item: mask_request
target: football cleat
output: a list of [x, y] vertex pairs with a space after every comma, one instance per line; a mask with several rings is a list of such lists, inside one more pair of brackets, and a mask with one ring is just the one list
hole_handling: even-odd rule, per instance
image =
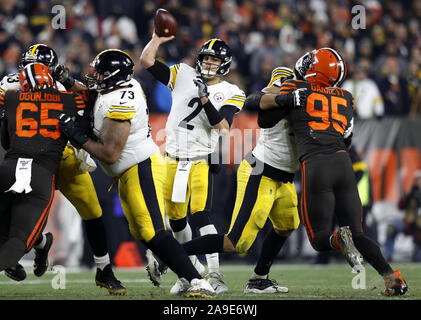
[[223, 275], [221, 273], [217, 272], [213, 272], [209, 273], [204, 277], [209, 283], [213, 288], [216, 293], [219, 294], [224, 293], [228, 291], [228, 288], [223, 279]]
[[21, 281], [25, 280], [27, 275], [25, 270], [22, 265], [18, 263], [16, 266], [9, 268], [5, 269], [4, 271], [7, 277], [8, 277], [16, 281]]
[[191, 283], [191, 286], [184, 294], [185, 297], [198, 298], [214, 298], [216, 297], [216, 293], [210, 284], [206, 279], [192, 279], [190, 285]]
[[111, 264], [109, 264], [102, 270], [99, 268], [97, 268], [95, 279], [96, 285], [107, 289], [110, 295], [125, 295], [126, 293], [126, 289], [121, 283], [115, 276], [112, 270]]
[[277, 284], [276, 280], [264, 279], [250, 279], [248, 282], [244, 291], [245, 294], [252, 293], [262, 294], [283, 293], [288, 293], [289, 289], [286, 287], [282, 287]]
[[332, 242], [334, 247], [344, 255], [347, 261], [354, 271], [361, 272], [364, 268], [363, 264], [364, 262], [362, 257], [360, 253], [356, 248], [352, 239], [352, 234], [349, 226], [344, 226], [339, 228], [339, 231], [335, 231], [333, 236], [333, 240]]
[[35, 249], [35, 256], [33, 268], [33, 273], [34, 271], [35, 276], [40, 277], [46, 273], [49, 263], [48, 258], [48, 254], [54, 241], [54, 238], [51, 232], [49, 232], [44, 235], [46, 238], [46, 242], [44, 248], [40, 249]]
[[388, 296], [394, 296], [401, 295], [405, 294], [408, 290], [408, 286], [406, 281], [402, 278], [400, 270], [395, 270], [394, 273], [384, 277], [386, 289], [383, 293], [383, 295]]
[[186, 293], [186, 292], [190, 287], [190, 283], [184, 278], [179, 278], [174, 285], [170, 290], [170, 294], [178, 295], [182, 295]]
[[151, 250], [147, 248], [146, 253], [146, 257], [148, 262], [146, 268], [149, 278], [155, 287], [160, 285], [162, 280], [161, 275], [161, 273], [159, 269], [159, 264], [157, 260], [155, 258]]

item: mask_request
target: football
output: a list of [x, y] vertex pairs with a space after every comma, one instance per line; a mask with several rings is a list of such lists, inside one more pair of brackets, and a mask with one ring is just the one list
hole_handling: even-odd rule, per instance
[[168, 11], [164, 9], [161, 8], [156, 11], [154, 20], [155, 32], [159, 37], [168, 37], [176, 34], [178, 30], [178, 24], [176, 20], [172, 14]]

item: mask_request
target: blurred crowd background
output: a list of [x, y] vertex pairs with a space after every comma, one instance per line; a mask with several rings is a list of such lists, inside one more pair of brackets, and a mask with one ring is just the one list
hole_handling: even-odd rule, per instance
[[[292, 67], [299, 56], [314, 48], [331, 46], [345, 56], [349, 69], [349, 79], [354, 81], [356, 91], [358, 82], [378, 92], [366, 97], [358, 115], [363, 118], [388, 116], [415, 115], [421, 113], [421, 70], [421, 0], [386, 1], [372, 0], [359, 1], [345, 0], [197, 0], [159, 0], [155, 1], [145, 0], [1, 0], [0, 5], [0, 75], [16, 72], [16, 67], [22, 50], [35, 43], [44, 43], [53, 47], [59, 55], [59, 62], [67, 65], [77, 78], [81, 76], [97, 53], [108, 48], [118, 48], [128, 51], [136, 61], [151, 36], [155, 11], [160, 7], [165, 8], [175, 15], [179, 24], [179, 32], [175, 40], [162, 46], [159, 56], [169, 63], [184, 61], [194, 65], [197, 49], [210, 37], [218, 37], [226, 41], [232, 49], [234, 60], [228, 79], [239, 85], [248, 94], [265, 86], [270, 78], [270, 71], [279, 65]], [[160, 86], [137, 64], [135, 77], [141, 80], [148, 98], [150, 112], [168, 112], [169, 93]], [[51, 23], [53, 6], [58, 4], [64, 6], [66, 15], [66, 29], [54, 29]], [[352, 27], [352, 20], [358, 12], [352, 13], [352, 7], [363, 4], [366, 14], [365, 29]], [[346, 87], [350, 90], [351, 82]]]
[[[179, 24], [179, 32], [174, 40], [161, 46], [158, 56], [169, 64], [183, 62], [194, 65], [197, 51], [206, 40], [216, 36], [227, 42], [232, 50], [233, 62], [227, 80], [238, 85], [247, 95], [266, 86], [275, 67], [280, 66], [293, 67], [298, 57], [314, 48], [333, 47], [345, 57], [348, 65], [348, 77], [342, 86], [352, 92], [355, 98], [355, 115], [357, 119], [369, 120], [395, 117], [417, 119], [421, 113], [421, 0], [364, 0], [360, 1], [344, 0], [172, 0], [0, 0], [0, 76], [16, 72], [21, 53], [32, 44], [43, 43], [53, 47], [59, 57], [59, 62], [68, 66], [75, 78], [80, 79], [87, 71], [89, 64], [98, 53], [105, 49], [116, 48], [127, 51], [136, 63], [135, 76], [141, 83], [146, 95], [151, 115], [169, 113], [171, 96], [169, 90], [153, 78], [137, 61], [144, 47], [151, 38], [154, 14], [158, 8], [165, 8], [175, 16]], [[92, 174], [103, 210], [110, 242], [111, 255], [116, 254], [118, 244], [130, 239], [115, 188], [108, 194], [109, 179], [98, 169]], [[70, 230], [68, 234], [62, 234], [62, 242], [56, 234], [56, 262], [68, 264], [76, 251], [83, 255], [87, 264], [92, 263], [90, 250], [80, 242], [81, 226], [78, 215], [50, 216], [49, 225]], [[225, 232], [232, 210], [235, 188], [235, 172], [224, 167], [216, 180], [219, 202], [214, 203], [216, 225], [219, 231]], [[294, 234], [280, 257], [314, 256], [302, 229]], [[403, 218], [398, 214], [398, 224], [389, 223], [383, 237], [388, 258], [393, 258], [396, 235], [403, 232]], [[65, 29], [54, 29], [51, 21], [58, 11], [51, 11], [56, 4], [65, 9]], [[354, 28], [353, 19], [362, 24], [353, 8], [361, 4], [365, 11], [365, 28]], [[421, 253], [421, 213], [415, 245]], [[260, 245], [258, 240], [248, 256], [254, 262], [256, 248]], [[68, 205], [64, 200], [58, 208], [65, 212]], [[419, 198], [415, 211], [421, 212], [421, 192]], [[403, 248], [411, 247], [412, 240], [407, 238]], [[319, 256], [316, 260], [322, 263], [328, 259]], [[394, 210], [398, 206], [394, 202], [390, 207]]]

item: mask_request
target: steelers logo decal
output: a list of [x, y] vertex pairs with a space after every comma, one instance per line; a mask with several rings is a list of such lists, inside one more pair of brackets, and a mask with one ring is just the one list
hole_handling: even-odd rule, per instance
[[217, 102], [222, 102], [224, 99], [224, 97], [222, 93], [218, 92], [219, 93], [215, 93], [214, 96], [214, 100]]

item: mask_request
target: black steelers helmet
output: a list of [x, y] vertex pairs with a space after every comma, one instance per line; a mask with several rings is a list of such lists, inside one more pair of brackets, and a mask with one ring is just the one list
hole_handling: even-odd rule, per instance
[[21, 56], [19, 63], [19, 69], [22, 69], [26, 65], [30, 63], [41, 63], [47, 66], [52, 71], [58, 62], [58, 57], [55, 51], [50, 47], [46, 45], [42, 44], [36, 44], [29, 47]]
[[[86, 77], [89, 89], [100, 91], [107, 89], [111, 89], [120, 86], [131, 79], [134, 71], [134, 63], [130, 56], [126, 52], [116, 49], [109, 49], [103, 51], [97, 55], [90, 66], [94, 69], [94, 73], [87, 74]], [[99, 79], [101, 74], [103, 75], [103, 79]]]
[[206, 55], [214, 56], [222, 60], [220, 65], [216, 72], [215, 76], [221, 76], [225, 75], [229, 72], [230, 64], [231, 66], [232, 56], [231, 51], [228, 45], [224, 41], [220, 39], [215, 38], [207, 41], [199, 50], [195, 68], [198, 73], [202, 74], [202, 67], [203, 57]]

